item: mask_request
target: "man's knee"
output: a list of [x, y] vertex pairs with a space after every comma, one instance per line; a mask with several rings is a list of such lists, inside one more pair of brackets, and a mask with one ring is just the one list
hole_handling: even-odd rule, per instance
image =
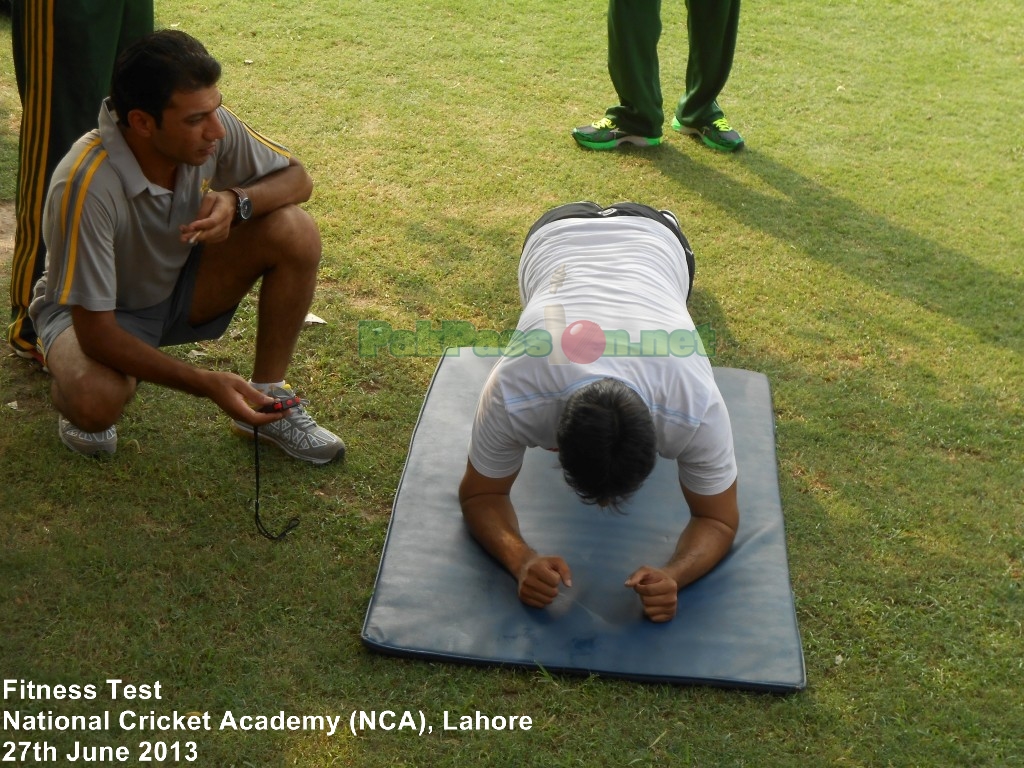
[[55, 404], [64, 416], [70, 420], [74, 425], [87, 432], [100, 432], [117, 423], [123, 413], [124, 407], [134, 394], [135, 382], [130, 377], [119, 376], [119, 379], [98, 382], [80, 377], [55, 378], [52, 384], [52, 396]]
[[86, 431], [95, 432], [104, 430], [120, 420], [125, 404], [133, 397], [137, 384], [135, 379], [102, 365], [84, 354], [79, 345], [74, 329], [70, 328], [56, 338], [47, 355], [47, 363], [52, 375], [51, 393], [54, 404], [62, 414], [78, 427]]
[[265, 237], [260, 240], [269, 248], [273, 248], [278, 255], [297, 265], [305, 265], [314, 269], [318, 266], [321, 256], [321, 240], [319, 230], [315, 221], [306, 211], [295, 205], [288, 205], [273, 211], [264, 218]]

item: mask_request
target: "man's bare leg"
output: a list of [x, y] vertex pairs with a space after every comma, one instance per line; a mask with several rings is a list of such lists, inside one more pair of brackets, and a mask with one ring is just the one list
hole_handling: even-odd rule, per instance
[[205, 247], [197, 278], [190, 318], [192, 324], [200, 324], [214, 318], [238, 303], [260, 278], [257, 339], [252, 380], [267, 382], [284, 380], [305, 317], [312, 303], [321, 253], [321, 243], [318, 229], [312, 218], [297, 206], [287, 206], [235, 228], [228, 240]]
[[135, 379], [112, 369], [88, 357], [81, 348], [73, 325], [57, 337], [47, 350], [46, 361], [52, 377], [51, 396], [55, 408], [74, 425], [87, 432], [100, 432], [114, 425], [121, 417], [124, 407], [134, 394], [136, 387]]

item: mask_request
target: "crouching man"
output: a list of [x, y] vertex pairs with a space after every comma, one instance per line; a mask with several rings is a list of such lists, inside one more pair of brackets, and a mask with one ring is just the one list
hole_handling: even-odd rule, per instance
[[[114, 453], [117, 441], [116, 423], [141, 380], [209, 398], [231, 417], [235, 432], [271, 442], [295, 458], [319, 464], [344, 456], [343, 440], [315, 423], [303, 405], [272, 414], [258, 410], [294, 393], [284, 381], [314, 290], [322, 246], [316, 224], [299, 206], [311, 196], [312, 180], [301, 164], [283, 147], [256, 132], [223, 106], [218, 83], [222, 68], [201, 43], [181, 31], [165, 30], [151, 34], [124, 51], [115, 64], [110, 97], [100, 106], [98, 128], [79, 138], [54, 172], [42, 219], [48, 255], [46, 271], [36, 285], [30, 311], [52, 378], [52, 400], [59, 413], [59, 436], [66, 446], [82, 454]], [[240, 300], [259, 281], [258, 327], [251, 381], [228, 372], [201, 369], [160, 351], [160, 347], [221, 337]]]

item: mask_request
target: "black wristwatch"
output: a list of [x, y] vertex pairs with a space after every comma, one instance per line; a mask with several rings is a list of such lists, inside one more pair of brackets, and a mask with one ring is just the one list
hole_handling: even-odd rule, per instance
[[236, 187], [231, 189], [238, 197], [236, 216], [239, 221], [247, 221], [252, 217], [253, 209], [251, 200], [242, 188]]

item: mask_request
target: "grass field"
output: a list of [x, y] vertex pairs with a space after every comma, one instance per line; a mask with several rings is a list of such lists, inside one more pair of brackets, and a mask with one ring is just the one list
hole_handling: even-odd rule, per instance
[[[0, 674], [4, 679], [100, 686], [95, 701], [4, 702], [4, 710], [89, 715], [109, 711], [343, 715], [357, 709], [530, 715], [531, 731], [458, 733], [256, 731], [39, 733], [51, 745], [127, 745], [136, 757], [142, 739], [194, 740], [203, 766], [1024, 766], [1024, 323], [1024, 139], [1020, 111], [1023, 30], [1010, 0], [967, 5], [946, 0], [745, 2], [735, 65], [721, 102], [749, 148], [731, 157], [673, 133], [657, 149], [588, 154], [574, 146], [568, 129], [598, 117], [615, 98], [606, 74], [603, 3], [276, 0], [272, 3], [157, 1], [158, 26], [177, 26], [202, 39], [223, 64], [227, 106], [302, 158], [318, 184], [307, 208], [320, 223], [325, 249], [314, 312], [328, 322], [304, 331], [290, 376], [320, 422], [343, 434], [350, 452], [344, 465], [315, 468], [263, 451], [263, 514], [270, 528], [297, 514], [302, 525], [277, 546], [259, 537], [252, 524], [253, 456], [212, 403], [144, 384], [119, 425], [120, 448], [111, 460], [85, 461], [60, 445], [45, 375], [12, 356], [0, 357], [0, 523]], [[676, 212], [699, 258], [693, 314], [716, 329], [716, 364], [763, 371], [772, 383], [787, 543], [809, 681], [807, 691], [784, 697], [397, 660], [368, 653], [359, 639], [410, 434], [436, 359], [357, 354], [357, 322], [378, 319], [401, 329], [452, 318], [493, 330], [513, 327], [518, 313], [515, 267], [525, 230], [549, 206], [580, 199], [644, 202]], [[176, 350], [203, 365], [249, 374], [255, 304], [246, 301], [225, 340]], [[0, 202], [13, 203], [20, 106], [9, 56], [0, 61]], [[662, 85], [670, 105], [682, 87], [686, 55], [685, 6], [666, 1], [661, 51]], [[110, 702], [105, 679], [163, 685], [161, 701]], [[0, 48], [10, 49], [10, 23], [1, 20]], [[3, 740], [33, 738], [1, 729]]]

